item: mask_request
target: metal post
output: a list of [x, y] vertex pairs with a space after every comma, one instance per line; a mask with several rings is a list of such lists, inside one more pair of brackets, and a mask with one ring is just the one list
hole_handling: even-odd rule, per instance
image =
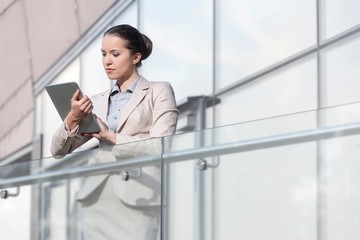
[[[205, 235], [204, 233], [205, 229], [204, 222], [204, 214], [205, 210], [204, 201], [204, 171], [199, 171], [198, 168], [194, 167], [195, 181], [194, 186], [195, 184], [194, 203], [195, 210], [194, 215], [194, 240], [203, 240]], [[196, 142], [196, 147], [200, 147], [204, 146], [204, 131], [199, 131], [205, 129], [206, 103], [205, 98], [203, 97], [198, 99], [197, 107], [196, 130], [199, 130], [197, 135]], [[201, 159], [198, 160], [201, 161]]]

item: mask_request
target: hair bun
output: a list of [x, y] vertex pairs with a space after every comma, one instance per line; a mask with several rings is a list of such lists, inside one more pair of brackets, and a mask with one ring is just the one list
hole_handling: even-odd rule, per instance
[[142, 34], [142, 36], [144, 43], [144, 53], [143, 51], [142, 58], [140, 59], [145, 60], [147, 58], [148, 58], [152, 51], [153, 45], [152, 41], [144, 34]]

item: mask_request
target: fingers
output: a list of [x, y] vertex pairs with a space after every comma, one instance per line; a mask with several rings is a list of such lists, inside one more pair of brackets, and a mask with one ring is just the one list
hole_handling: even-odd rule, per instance
[[80, 104], [82, 109], [86, 112], [88, 113], [89, 112], [93, 109], [93, 105], [92, 102], [88, 96], [84, 95], [80, 101], [79, 100], [79, 104]]
[[78, 88], [75, 93], [73, 95], [71, 100], [74, 101], [78, 101], [80, 99], [81, 95], [80, 91]]
[[94, 137], [98, 139], [100, 138], [98, 133], [81, 133], [82, 136]]
[[82, 105], [85, 104], [86, 106], [90, 103], [88, 102], [92, 103], [91, 102], [90, 98], [86, 95], [82, 96], [82, 94], [79, 89], [77, 89], [73, 96], [71, 100], [74, 102], [78, 102], [78, 105]]
[[107, 129], [107, 125], [102, 121], [102, 119], [95, 115], [96, 116], [96, 120], [98, 123], [101, 129]]
[[82, 103], [80, 108], [83, 112], [88, 113], [90, 113], [93, 109], [93, 105], [90, 99], [88, 99], [88, 100], [83, 103]]
[[77, 109], [77, 112], [86, 113], [86, 114], [91, 112], [93, 110], [93, 106], [92, 102], [89, 97], [85, 95], [79, 100], [77, 100], [81, 94], [79, 90], [77, 90], [73, 96], [72, 99], [72, 104], [75, 109]]
[[102, 121], [103, 120], [96, 115], [95, 116], [96, 120], [101, 130], [99, 134], [100, 134], [100, 136], [106, 132], [110, 130], [109, 129], [106, 123]]
[[86, 96], [82, 96], [81, 92], [78, 88], [74, 94], [71, 99], [71, 109], [68, 115], [68, 118], [77, 124], [79, 124], [82, 119], [86, 118], [89, 113], [93, 110], [93, 104], [89, 97], [85, 95]]
[[93, 107], [92, 103], [90, 104], [84, 108], [84, 112], [86, 113], [90, 113], [93, 109]]

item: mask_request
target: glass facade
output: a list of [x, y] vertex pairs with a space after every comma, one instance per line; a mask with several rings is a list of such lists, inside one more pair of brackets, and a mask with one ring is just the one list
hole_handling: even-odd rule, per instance
[[[132, 1], [109, 25], [127, 23], [136, 26], [151, 38], [154, 43], [153, 53], [144, 63], [139, 72], [148, 79], [155, 81], [168, 81], [173, 85], [177, 99], [180, 102], [190, 96], [211, 96], [220, 99], [221, 103], [216, 105], [212, 111], [207, 112], [213, 116], [207, 116], [206, 127], [214, 127], [325, 107], [359, 101], [359, 97], [356, 90], [360, 82], [357, 81], [360, 45], [357, 25], [360, 21], [354, 12], [358, 3], [350, 0], [345, 4], [339, 1], [307, 1], [282, 0], [271, 4], [266, 1], [228, 1], [219, 2], [200, 1], [196, 3], [189, 2], [169, 3], [165, 1], [148, 2], [142, 1]], [[99, 29], [98, 36], [53, 82], [78, 81], [85, 93], [91, 95], [110, 87], [112, 82], [107, 80], [101, 65], [100, 48], [103, 29]], [[41, 113], [35, 123], [44, 122], [44, 119], [54, 118], [53, 107], [49, 104], [37, 109]], [[51, 131], [59, 122], [54, 120], [47, 130], [37, 128], [37, 132], [44, 135], [44, 156], [49, 155], [47, 144]], [[342, 21], [333, 24], [332, 19], [337, 19], [341, 17]], [[50, 101], [45, 95], [43, 105]], [[348, 37], [340, 37], [346, 31]], [[330, 37], [332, 42], [326, 42]], [[191, 10], [186, 6], [191, 5]]]
[[342, 1], [338, 0], [328, 0], [324, 1], [320, 1], [320, 9], [321, 13], [320, 17], [321, 27], [320, 31], [321, 35], [321, 41], [325, 41], [343, 32], [346, 32], [358, 26], [360, 21], [360, 17], [356, 10], [360, 8], [360, 2], [355, 0], [346, 0]]
[[[273, 1], [259, 0], [191, 1], [187, 0], [171, 2], [165, 0], [149, 1], [134, 0], [129, 2], [119, 15], [115, 16], [93, 36], [93, 40], [64, 68], [48, 83], [60, 83], [72, 81], [78, 82], [86, 95], [91, 95], [109, 88], [114, 83], [108, 80], [101, 65], [100, 45], [103, 31], [111, 25], [126, 23], [137, 27], [154, 42], [153, 54], [144, 63], [139, 72], [150, 81], [167, 81], [172, 84], [179, 105], [190, 97], [205, 96], [218, 100], [217, 104], [207, 104], [203, 113], [196, 110], [192, 114], [204, 119], [203, 124], [196, 123], [192, 130], [213, 129], [205, 134], [196, 131], [184, 134], [179, 131], [174, 142], [174, 151], [180, 151], [227, 142], [261, 138], [286, 133], [359, 121], [360, 81], [360, 16], [357, 12], [360, 7], [359, 0], [283, 0]], [[358, 135], [319, 141], [313, 140], [286, 146], [207, 156], [203, 158], [214, 166], [200, 173], [195, 167], [199, 159], [191, 159], [165, 165], [166, 180], [164, 184], [166, 208], [163, 213], [164, 240], [187, 239], [201, 240], [206, 239], [324, 239], [328, 240], [359, 239], [359, 215], [357, 187], [359, 167]], [[45, 199], [51, 197], [51, 203], [39, 210], [41, 216], [53, 225], [46, 226], [41, 239], [81, 239], [78, 235], [72, 238], [66, 227], [73, 209], [71, 203], [79, 182], [75, 180], [39, 185], [40, 196]], [[41, 156], [46, 157], [50, 155], [49, 148], [52, 134], [61, 122], [45, 90], [35, 96], [35, 135], [43, 135]], [[80, 150], [86, 150], [96, 145], [96, 141], [85, 144]], [[40, 165], [52, 165], [53, 161], [43, 161]], [[180, 117], [186, 119], [189, 115], [185, 110]]]
[[355, 35], [335, 45], [325, 49], [320, 53], [322, 76], [323, 91], [324, 93], [322, 106], [331, 106], [359, 101], [359, 95], [357, 90], [360, 86], [360, 82], [357, 76], [359, 76], [360, 72], [359, 68], [357, 67], [360, 61], [360, 34], [355, 34]]
[[208, 1], [193, 1], [188, 0], [175, 2], [161, 1], [139, 1], [141, 11], [139, 16], [140, 22], [139, 26], [141, 30], [153, 40], [154, 44], [153, 54], [144, 62], [143, 73], [149, 80], [158, 81], [169, 81], [173, 86], [177, 99], [181, 100], [189, 96], [206, 95], [211, 95], [213, 92], [213, 31], [213, 10], [214, 6]]
[[256, 1], [246, 0], [244, 1], [229, 0], [217, 2], [216, 15], [216, 63], [216, 82], [217, 89], [223, 88], [271, 65], [283, 60], [316, 44], [316, 2], [312, 0], [299, 1], [289, 0], [283, 0], [274, 2], [270, 2], [265, 0]]

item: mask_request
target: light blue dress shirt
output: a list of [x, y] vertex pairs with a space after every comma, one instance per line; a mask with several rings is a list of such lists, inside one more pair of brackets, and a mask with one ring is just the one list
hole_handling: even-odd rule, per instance
[[124, 108], [128, 102], [137, 85], [139, 78], [132, 83], [131, 84], [126, 91], [122, 92], [121, 91], [117, 83], [115, 83], [110, 92], [109, 101], [108, 113], [107, 118], [107, 124], [110, 131], [115, 132], [116, 132], [121, 114], [121, 112]]

